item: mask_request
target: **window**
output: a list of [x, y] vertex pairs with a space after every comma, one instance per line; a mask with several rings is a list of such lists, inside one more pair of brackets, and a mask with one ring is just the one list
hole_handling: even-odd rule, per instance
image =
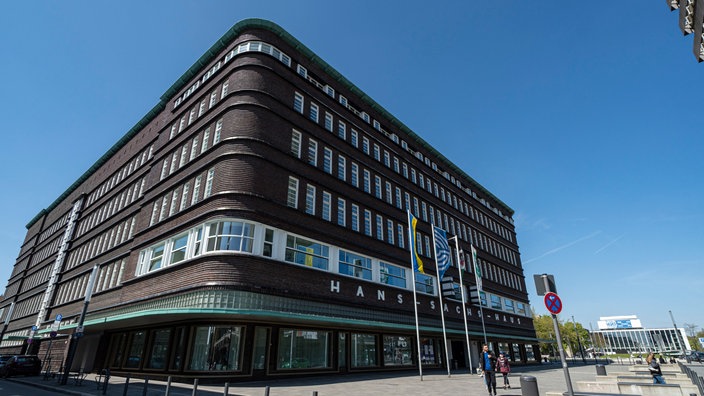
[[416, 291], [427, 294], [433, 295], [435, 294], [434, 289], [434, 279], [432, 276], [420, 273], [419, 271], [414, 273], [416, 285]]
[[345, 205], [346, 207], [346, 202], [343, 198], [338, 198], [338, 207], [337, 216], [338, 220], [337, 221], [338, 225], [342, 226], [346, 226], [346, 212]]
[[367, 137], [363, 137], [362, 140], [362, 149], [365, 154], [369, 155], [370, 153], [370, 143], [368, 138]]
[[371, 213], [369, 210], [365, 209], [364, 212], [364, 231], [365, 235], [370, 236], [372, 236]]
[[351, 132], [351, 143], [354, 147], [358, 147], [358, 133], [356, 130], [352, 129]]
[[319, 108], [317, 104], [313, 103], [311, 103], [309, 113], [309, 117], [313, 122], [318, 123], [319, 119]]
[[297, 64], [297, 73], [302, 76], [302, 77], [307, 78], [307, 69], [303, 66], [299, 64], [298, 66]]
[[298, 131], [294, 130], [292, 131], [291, 148], [291, 154], [292, 154], [297, 158], [301, 158], [301, 146], [302, 134]]
[[210, 127], [207, 127], [204, 133], [203, 141], [201, 147], [201, 153], [205, 152], [208, 148], [210, 131]]
[[287, 199], [287, 206], [294, 208], [298, 207], [297, 202], [298, 204], [298, 179], [289, 176], [288, 190]]
[[374, 143], [373, 148], [373, 156], [375, 160], [380, 161], [380, 146], [379, 148], [378, 144]]
[[293, 263], [321, 269], [328, 270], [329, 266], [329, 247], [325, 245], [298, 237], [290, 235], [288, 235], [286, 243], [285, 261]]
[[327, 192], [323, 192], [322, 211], [322, 218], [327, 221], [331, 221], [331, 194]]
[[514, 313], [515, 312], [514, 305], [513, 301], [509, 299], [505, 298], [503, 299], [504, 305], [504, 310], [508, 312]]
[[413, 353], [412, 351], [413, 341], [410, 337], [400, 336], [390, 336], [384, 335], [383, 339], [384, 361], [384, 366], [412, 366], [413, 362], [412, 357]]
[[329, 357], [331, 354], [329, 350], [332, 343], [331, 331], [320, 331], [305, 329], [300, 329], [282, 328], [279, 333], [278, 338], [278, 355], [276, 359], [278, 370], [284, 370], [326, 368], [331, 368], [331, 363]]
[[406, 272], [404, 268], [399, 266], [383, 262], [379, 262], [379, 270], [380, 282], [384, 284], [395, 286], [406, 289]]
[[404, 241], [405, 229], [403, 225], [399, 224], [397, 226], [398, 245], [400, 248], [404, 248]]
[[203, 197], [206, 198], [210, 196], [211, 195], [214, 176], [214, 168], [212, 168], [208, 170], [206, 180], [205, 188]]
[[209, 104], [209, 108], [212, 108], [216, 102], [217, 98], [217, 91], [213, 91], [211, 94]]
[[333, 117], [330, 113], [326, 112], [325, 115], [324, 125], [325, 129], [332, 132], [333, 130]]
[[392, 186], [390, 182], [386, 181], [385, 184], [386, 199], [387, 203], [392, 204], [393, 204]]
[[186, 256], [186, 250], [188, 239], [188, 233], [186, 233], [173, 239], [172, 243], [171, 252], [170, 264], [174, 264], [179, 262], [185, 260]]
[[193, 345], [193, 351], [188, 369], [196, 371], [235, 371], [240, 370], [240, 363], [242, 352], [242, 341], [243, 327], [239, 326], [200, 326], [195, 329]]
[[272, 257], [273, 253], [273, 246], [274, 230], [270, 229], [266, 228], [268, 229], [265, 229], [265, 233], [262, 254], [266, 257]]
[[332, 174], [332, 150], [326, 147], [325, 146], [324, 150], [323, 169], [326, 173], [331, 174]]
[[358, 165], [354, 162], [352, 162], [351, 167], [351, 184], [356, 187], [359, 187], [358, 172]]
[[376, 336], [371, 334], [367, 334], [351, 333], [351, 364], [353, 368], [368, 367], [374, 367], [378, 366], [376, 340]]
[[208, 234], [206, 247], [207, 251], [232, 251], [247, 252], [251, 253], [254, 239], [254, 233], [255, 227], [253, 224], [236, 221], [223, 221], [215, 223], [208, 224]]
[[221, 137], [222, 128], [223, 124], [223, 120], [219, 119], [216, 123], [215, 131], [213, 139], [213, 145], [217, 144], [220, 141]]
[[392, 220], [391, 219], [387, 219], [387, 239], [388, 243], [393, 245], [394, 243], [394, 225]]
[[382, 186], [381, 179], [379, 176], [375, 176], [375, 194], [376, 198], [381, 199], [382, 199]]
[[165, 243], [161, 243], [151, 249], [150, 254], [151, 256], [149, 260], [149, 266], [148, 270], [149, 272], [153, 271], [162, 267], [163, 261], [163, 256], [165, 247]]
[[340, 155], [339, 157], [338, 155], [338, 179], [345, 181], [346, 179], [346, 160], [344, 156]]
[[346, 125], [344, 122], [340, 121], [338, 121], [338, 135], [340, 139], [346, 140]]
[[223, 83], [222, 88], [221, 95], [221, 99], [225, 97], [227, 95], [229, 86], [229, 80], [227, 80]]
[[304, 97], [300, 93], [296, 92], [294, 96], [294, 110], [302, 114], [304, 111]]
[[306, 197], [306, 204], [305, 211], [306, 213], [311, 215], [315, 215], [315, 202], [316, 190], [315, 186], [313, 186], [309, 184], [308, 186], [307, 184]]
[[383, 225], [383, 217], [380, 215], [376, 215], [376, 237], [379, 241], [384, 239]]
[[317, 143], [315, 140], [311, 139], [309, 141], [308, 156], [308, 160], [309, 164], [313, 166], [317, 166]]
[[363, 188], [364, 192], [369, 193], [371, 188], [370, 183], [370, 174], [369, 170], [365, 169], [363, 171]]
[[339, 250], [339, 273], [346, 275], [369, 280], [372, 280], [372, 264], [371, 259], [366, 257], [342, 250]]
[[351, 212], [351, 216], [352, 228], [354, 231], [359, 232], [360, 228], [359, 227], [359, 208], [356, 204], [352, 204]]

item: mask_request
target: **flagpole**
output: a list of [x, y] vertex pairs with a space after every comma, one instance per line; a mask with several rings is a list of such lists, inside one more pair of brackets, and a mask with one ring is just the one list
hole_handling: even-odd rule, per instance
[[416, 289], [415, 275], [416, 269], [414, 264], [415, 260], [415, 247], [414, 243], [415, 239], [414, 230], [410, 209], [408, 212], [409, 228], [409, 248], [411, 260], [411, 268], [414, 304], [415, 324], [416, 328], [417, 350], [418, 355], [417, 356], [420, 380], [423, 381], [421, 354], [421, 348], [418, 317]]
[[471, 253], [474, 269], [475, 267], [475, 280], [477, 285], [478, 299], [479, 303], [481, 320], [483, 332], [484, 342], [485, 345], [489, 345], [488, 344], [486, 333], [485, 324], [483, 313], [483, 307], [481, 299], [482, 287], [481, 277], [481, 273], [479, 265], [476, 258], [477, 252], [473, 245], [471, 245], [472, 255]]
[[[451, 377], [449, 353], [447, 342], [446, 329], [444, 315], [444, 307], [442, 301], [442, 293], [440, 275], [440, 266], [438, 262], [437, 246], [437, 242], [435, 236], [435, 232], [433, 232], [433, 245], [434, 255], [436, 259], [436, 276], [438, 288], [437, 287], [440, 306], [441, 317], [443, 333], [443, 337], [445, 349], [446, 361], [448, 377]], [[431, 227], [435, 227], [434, 225]]]
[[464, 270], [460, 256], [460, 252], [458, 240], [457, 236], [448, 239], [455, 239], [457, 261], [458, 265], [460, 284], [460, 289], [462, 297], [463, 316], [464, 320], [465, 331], [467, 350], [467, 356], [469, 363], [469, 373], [472, 374], [473, 372], [472, 361], [468, 328], [466, 301], [465, 291], [463, 282], [463, 278], [462, 274]]

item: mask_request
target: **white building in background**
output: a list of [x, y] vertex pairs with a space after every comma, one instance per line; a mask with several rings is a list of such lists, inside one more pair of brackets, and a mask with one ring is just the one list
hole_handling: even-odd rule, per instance
[[678, 354], [691, 349], [684, 328], [668, 328], [648, 329], [643, 327], [636, 315], [600, 317], [597, 330], [592, 333], [597, 350], [602, 350], [605, 354], [622, 353], [643, 353], [653, 352], [657, 353]]

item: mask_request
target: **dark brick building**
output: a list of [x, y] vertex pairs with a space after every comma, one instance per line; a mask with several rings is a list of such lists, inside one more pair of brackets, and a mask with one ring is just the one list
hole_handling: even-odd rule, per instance
[[[53, 203], [32, 219], [0, 307], [6, 323], [1, 353], [35, 352], [55, 370], [63, 364], [72, 342], [77, 348], [71, 369], [98, 370], [106, 367], [117, 373], [236, 379], [306, 373], [341, 373], [365, 370], [416, 369], [419, 360], [429, 367], [446, 367], [432, 240], [431, 223], [457, 237], [462, 251], [475, 245], [484, 275], [482, 300], [487, 337], [493, 348], [508, 353], [516, 364], [533, 362], [536, 341], [512, 217], [513, 211], [284, 30], [267, 20], [243, 20], [228, 31], [162, 96], [159, 103]], [[443, 299], [450, 358], [459, 367], [469, 366], [462, 310], [468, 314], [472, 363], [484, 336], [478, 306], [463, 304], [458, 290], [474, 285], [474, 272], [463, 272], [464, 284], [460, 286], [458, 267], [454, 264], [445, 275], [452, 278], [454, 294]], [[422, 354], [417, 354], [413, 301], [413, 274], [409, 261], [408, 209], [418, 218], [417, 249], [425, 264], [426, 274], [415, 273]], [[80, 321], [85, 295], [92, 296], [81, 328]], [[93, 287], [88, 280], [95, 267]]]

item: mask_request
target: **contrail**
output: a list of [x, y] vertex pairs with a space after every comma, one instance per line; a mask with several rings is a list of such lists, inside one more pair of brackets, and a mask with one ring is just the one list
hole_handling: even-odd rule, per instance
[[592, 238], [597, 235], [601, 233], [601, 231], [595, 231], [595, 232], [571, 242], [561, 246], [548, 251], [537, 257], [529, 260], [523, 261], [523, 265], [540, 259], [547, 256], [555, 253], [572, 246], [582, 241]]
[[594, 256], [595, 255], [599, 253], [607, 248], [621, 239], [626, 235], [624, 234], [620, 235], [620, 236], [609, 242], [605, 245], [594, 252]]

